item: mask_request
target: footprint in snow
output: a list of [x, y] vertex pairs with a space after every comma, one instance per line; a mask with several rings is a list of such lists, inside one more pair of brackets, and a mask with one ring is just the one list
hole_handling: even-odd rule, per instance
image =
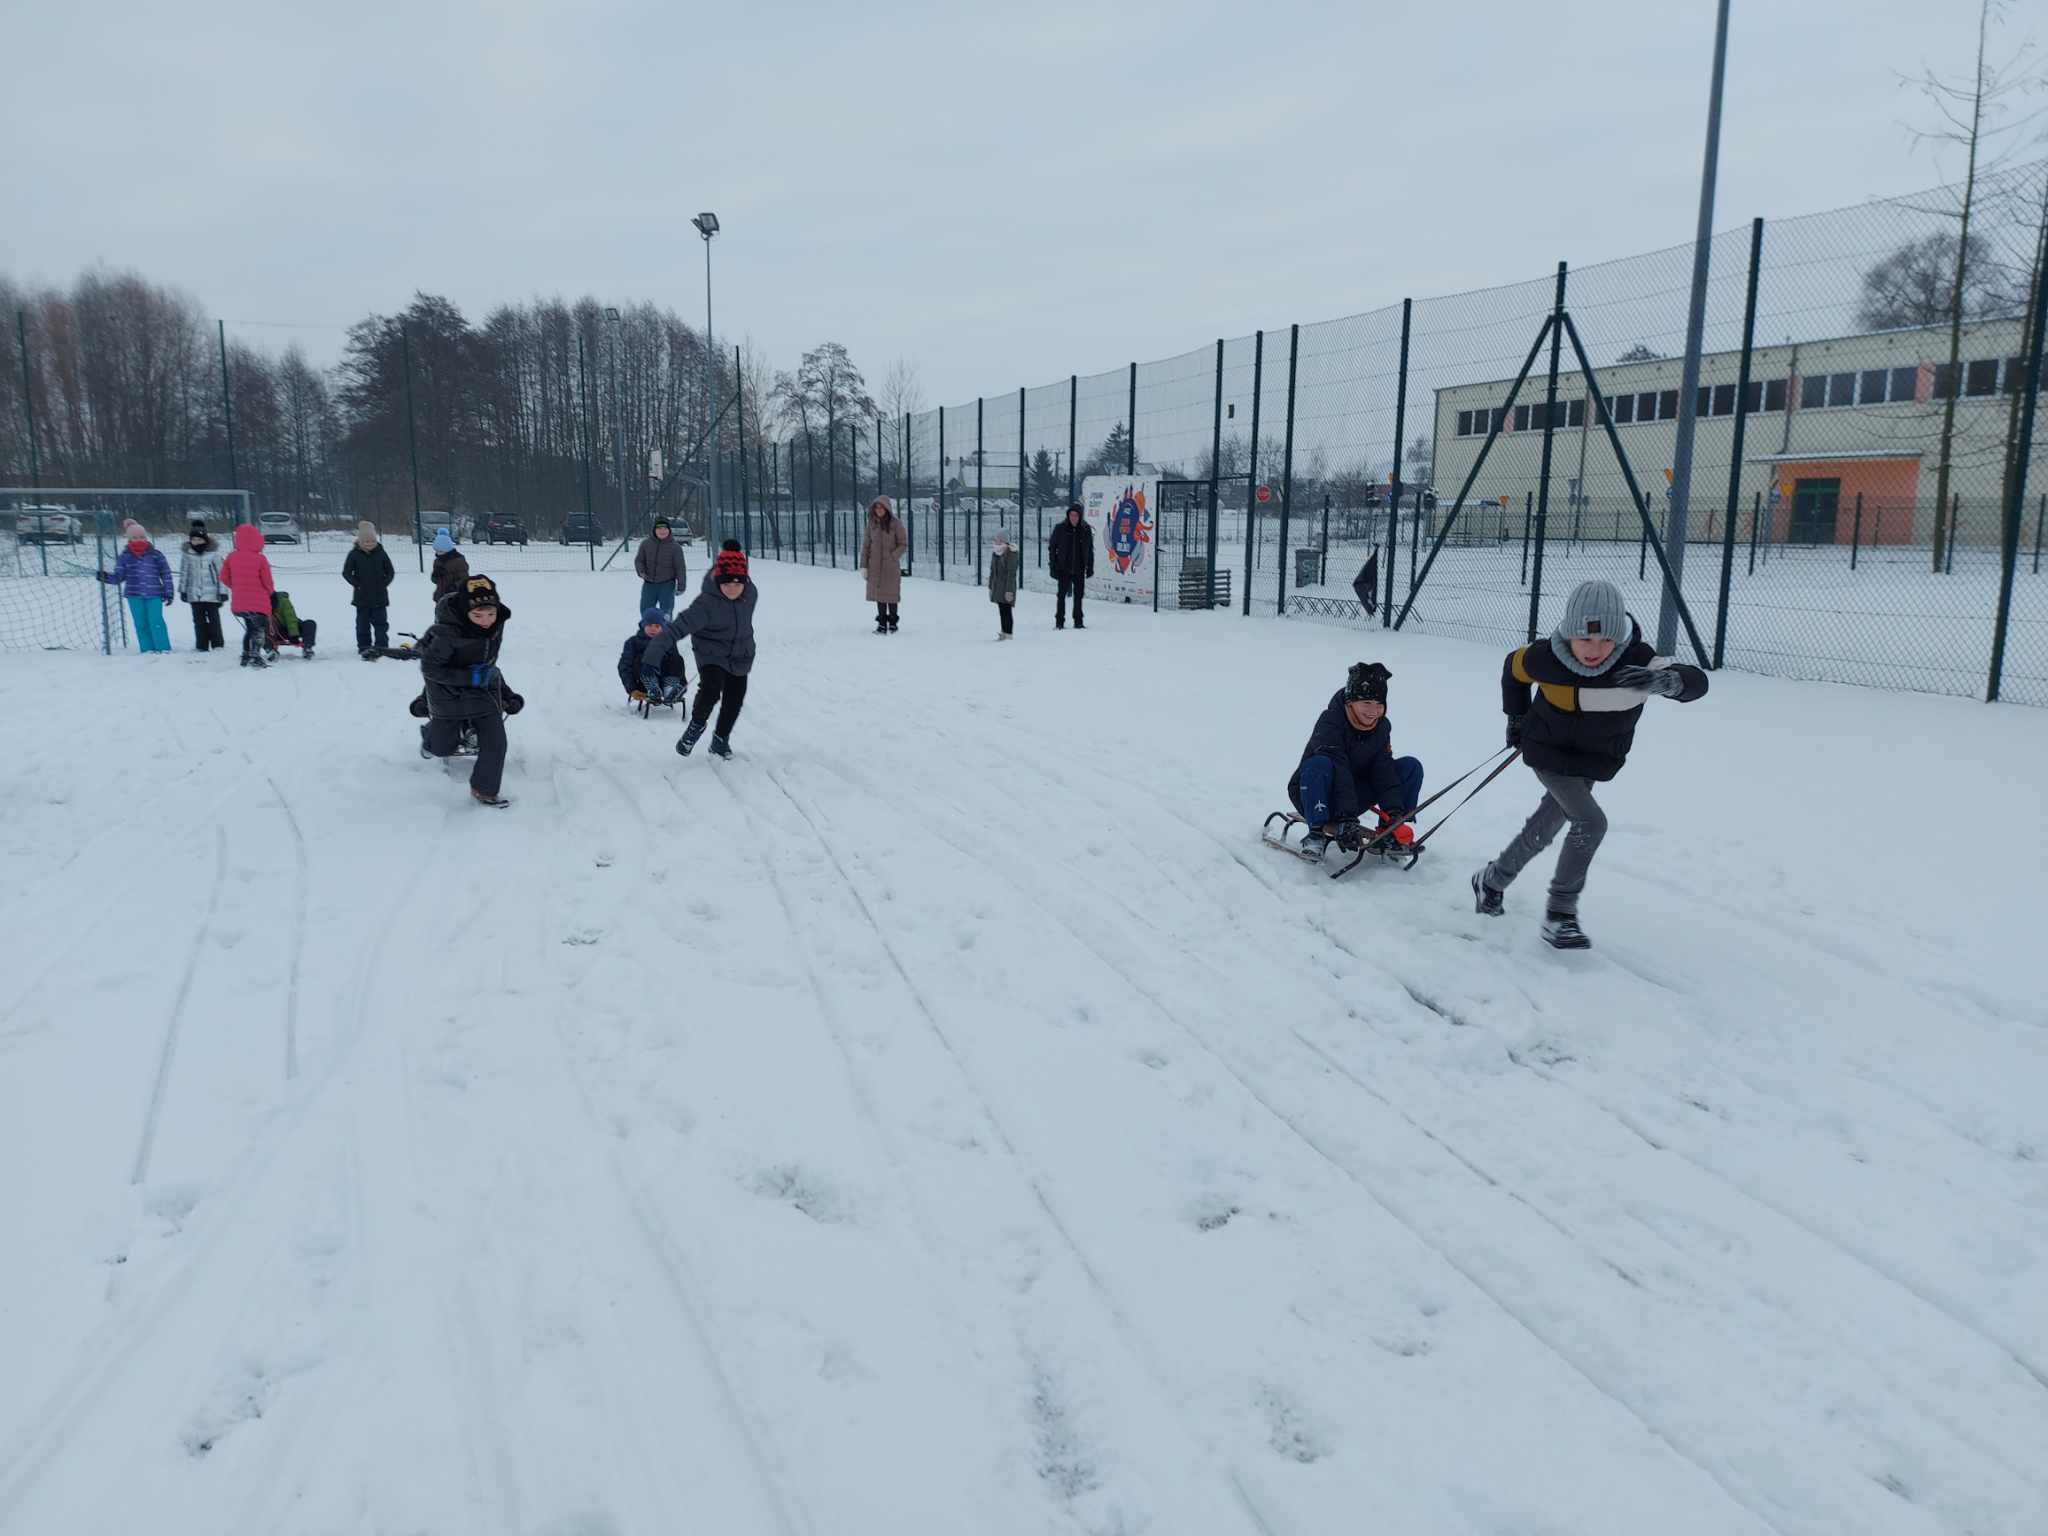
[[842, 1201], [827, 1181], [814, 1172], [793, 1164], [781, 1164], [762, 1170], [753, 1177], [752, 1186], [755, 1193], [783, 1202], [815, 1221], [827, 1223], [843, 1220]]
[[1205, 1195], [1194, 1202], [1189, 1211], [1189, 1218], [1198, 1231], [1206, 1233], [1223, 1229], [1240, 1211], [1240, 1207], [1218, 1195]]
[[573, 930], [563, 938], [564, 945], [582, 947], [593, 946], [599, 943], [603, 937], [604, 929], [590, 927], [582, 927]]
[[1301, 1464], [1311, 1464], [1331, 1454], [1331, 1449], [1325, 1437], [1309, 1421], [1304, 1410], [1284, 1388], [1269, 1386], [1261, 1390], [1257, 1402], [1268, 1426], [1268, 1443], [1276, 1453]]

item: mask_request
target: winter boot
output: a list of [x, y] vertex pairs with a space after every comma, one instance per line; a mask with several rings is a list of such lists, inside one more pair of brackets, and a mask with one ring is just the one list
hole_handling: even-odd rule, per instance
[[499, 794], [488, 794], [475, 789], [471, 790], [472, 799], [480, 806], [491, 808], [508, 808], [513, 802]]
[[1471, 885], [1475, 899], [1475, 910], [1482, 915], [1499, 916], [1504, 914], [1504, 892], [1489, 885], [1485, 879], [1487, 867], [1483, 866], [1471, 875]]
[[711, 740], [709, 750], [712, 755], [723, 760], [731, 760], [734, 754], [731, 749], [727, 738], [720, 735], [714, 735]]
[[420, 755], [423, 760], [432, 760], [434, 756], [429, 747], [428, 742], [429, 727], [423, 724], [419, 729], [420, 733]]
[[679, 755], [686, 757], [690, 755], [705, 729], [703, 724], [692, 721], [677, 742], [675, 749]]
[[1544, 941], [1556, 950], [1582, 950], [1591, 948], [1590, 940], [1581, 928], [1575, 913], [1551, 911], [1547, 913], [1541, 929]]
[[1326, 855], [1331, 839], [1319, 830], [1312, 829], [1304, 837], [1299, 850], [1301, 857], [1314, 861], [1320, 862]]

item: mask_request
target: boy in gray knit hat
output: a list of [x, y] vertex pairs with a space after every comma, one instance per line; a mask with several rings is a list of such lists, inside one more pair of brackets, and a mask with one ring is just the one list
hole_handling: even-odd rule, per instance
[[1511, 651], [1503, 667], [1502, 686], [1508, 745], [1517, 747], [1545, 790], [1545, 797], [1506, 850], [1471, 876], [1476, 908], [1483, 915], [1502, 915], [1505, 888], [1565, 827], [1570, 827], [1549, 887], [1542, 937], [1556, 949], [1583, 949], [1591, 946], [1576, 917], [1589, 866], [1607, 830], [1606, 816], [1593, 797], [1593, 785], [1614, 779], [1625, 762], [1644, 703], [1655, 694], [1687, 703], [1706, 694], [1709, 679], [1701, 669], [1656, 654], [1627, 612], [1621, 593], [1610, 581], [1584, 581], [1571, 593], [1549, 641]]

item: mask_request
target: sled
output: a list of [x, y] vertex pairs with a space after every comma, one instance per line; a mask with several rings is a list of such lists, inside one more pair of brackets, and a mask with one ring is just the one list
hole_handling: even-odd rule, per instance
[[1276, 811], [1267, 817], [1260, 839], [1268, 846], [1319, 868], [1329, 862], [1329, 849], [1336, 848], [1340, 854], [1349, 852], [1350, 858], [1329, 872], [1329, 879], [1338, 879], [1358, 868], [1369, 857], [1410, 870], [1418, 862], [1423, 850], [1419, 844], [1402, 845], [1394, 840], [1390, 829], [1361, 839], [1353, 846], [1333, 841], [1319, 854], [1304, 847], [1308, 824], [1300, 815], [1287, 811]]

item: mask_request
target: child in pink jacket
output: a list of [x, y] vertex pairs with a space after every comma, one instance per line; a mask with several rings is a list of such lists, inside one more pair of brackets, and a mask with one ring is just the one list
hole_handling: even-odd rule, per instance
[[231, 612], [245, 624], [241, 666], [262, 668], [267, 665], [266, 653], [271, 654], [268, 637], [275, 586], [273, 572], [264, 550], [265, 540], [259, 528], [245, 523], [235, 529], [232, 552], [221, 565], [220, 578], [229, 591]]

